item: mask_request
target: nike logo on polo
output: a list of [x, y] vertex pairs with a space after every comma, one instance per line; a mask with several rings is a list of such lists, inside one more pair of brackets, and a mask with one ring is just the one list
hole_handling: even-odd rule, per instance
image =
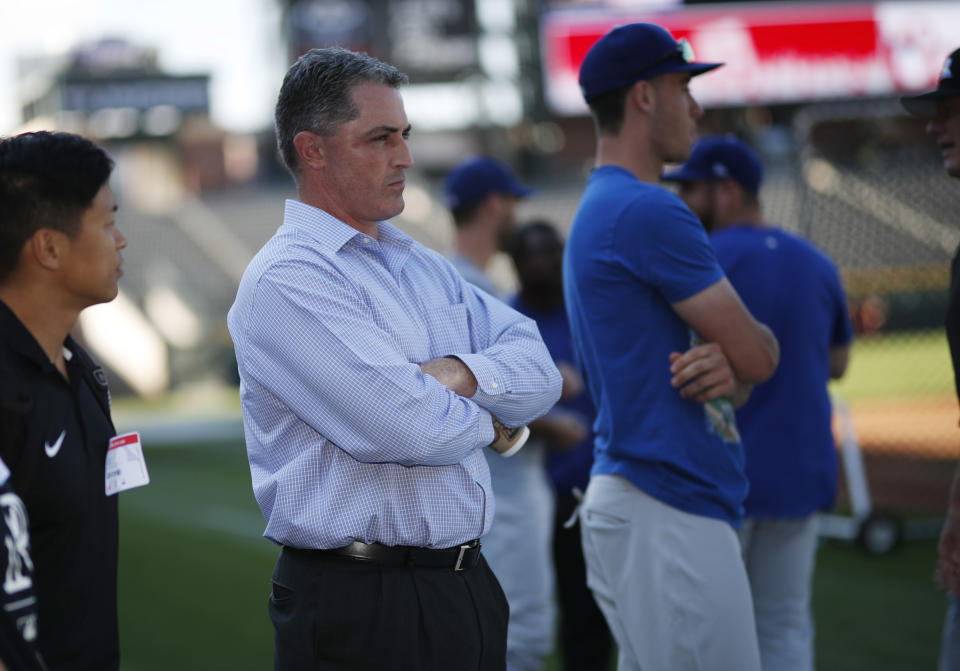
[[56, 456], [60, 449], [64, 440], [66, 433], [64, 429], [52, 446], [45, 441], [44, 446], [45, 452], [48, 457], [52, 458]]

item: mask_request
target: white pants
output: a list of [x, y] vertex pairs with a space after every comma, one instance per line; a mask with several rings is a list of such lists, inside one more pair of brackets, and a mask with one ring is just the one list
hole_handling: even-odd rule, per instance
[[624, 671], [760, 671], [760, 662], [750, 593], [736, 533], [728, 523], [716, 519], [685, 513], [652, 498], [620, 476], [592, 476], [580, 514], [588, 583], [620, 647], [619, 670]]
[[802, 518], [747, 518], [739, 532], [753, 599], [762, 665], [763, 671], [812, 671], [814, 667], [812, 615], [810, 609], [811, 585], [818, 535], [818, 521], [816, 515]]

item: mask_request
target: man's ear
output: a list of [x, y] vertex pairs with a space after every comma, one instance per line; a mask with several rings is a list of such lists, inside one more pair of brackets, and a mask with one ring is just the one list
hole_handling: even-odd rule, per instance
[[715, 188], [717, 191], [721, 207], [725, 211], [739, 211], [743, 204], [744, 192], [742, 188], [734, 179], [727, 177], [715, 183]]
[[294, 136], [293, 143], [298, 155], [300, 164], [315, 169], [322, 169], [325, 164], [325, 155], [324, 138], [310, 131], [301, 131]]
[[39, 228], [26, 242], [23, 254], [29, 256], [35, 263], [48, 270], [54, 271], [60, 268], [69, 238], [66, 233], [52, 228]]
[[492, 222], [498, 221], [505, 205], [504, 200], [504, 196], [496, 192], [492, 192], [485, 197], [481, 209], [484, 215], [483, 219]]
[[655, 87], [649, 80], [639, 80], [631, 88], [627, 97], [627, 105], [631, 105], [641, 111], [650, 112], [654, 106], [656, 96]]

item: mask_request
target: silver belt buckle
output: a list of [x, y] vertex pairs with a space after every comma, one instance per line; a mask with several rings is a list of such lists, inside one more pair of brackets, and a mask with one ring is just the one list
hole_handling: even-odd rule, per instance
[[459, 552], [454, 567], [454, 571], [461, 571], [465, 570], [462, 566], [462, 561], [467, 550], [472, 549], [477, 546], [476, 540], [471, 542], [463, 544], [459, 546]]

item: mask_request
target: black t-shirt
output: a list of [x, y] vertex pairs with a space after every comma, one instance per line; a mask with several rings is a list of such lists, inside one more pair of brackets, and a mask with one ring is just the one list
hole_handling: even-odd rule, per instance
[[0, 456], [10, 469], [12, 486], [23, 500], [28, 513], [38, 608], [38, 648], [50, 671], [118, 669], [119, 665], [117, 610], [117, 499], [105, 496], [105, 463], [109, 439], [116, 434], [109, 413], [109, 397], [104, 374], [72, 338], [65, 339], [64, 348], [69, 380], [64, 378], [46, 356], [41, 347], [5, 304], [0, 301], [0, 348], [10, 374], [0, 381], [6, 396], [14, 395], [17, 411], [5, 431], [0, 434]]
[[957, 250], [951, 264], [951, 282], [946, 319], [946, 332], [953, 365], [957, 395], [960, 400], [960, 245]]

